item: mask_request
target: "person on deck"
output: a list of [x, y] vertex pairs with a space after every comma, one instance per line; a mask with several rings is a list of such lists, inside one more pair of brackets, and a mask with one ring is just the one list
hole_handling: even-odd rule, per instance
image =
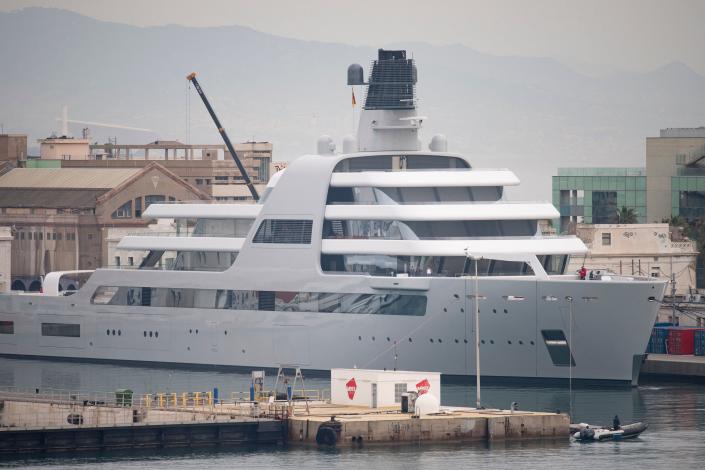
[[582, 266], [578, 272], [580, 280], [584, 280], [586, 279], [587, 271], [585, 267], [586, 266]]

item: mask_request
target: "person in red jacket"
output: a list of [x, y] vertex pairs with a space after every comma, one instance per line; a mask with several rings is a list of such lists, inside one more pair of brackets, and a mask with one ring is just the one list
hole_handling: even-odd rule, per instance
[[579, 275], [580, 280], [584, 280], [586, 279], [587, 271], [585, 267], [586, 266], [582, 266], [578, 273]]

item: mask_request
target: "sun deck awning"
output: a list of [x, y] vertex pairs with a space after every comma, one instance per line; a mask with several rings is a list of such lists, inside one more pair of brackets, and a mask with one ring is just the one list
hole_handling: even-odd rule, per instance
[[207, 237], [187, 237], [165, 236], [124, 236], [118, 244], [117, 248], [123, 250], [152, 250], [175, 251], [193, 251], [216, 252], [239, 252], [242, 248], [245, 238]]
[[330, 186], [335, 187], [467, 187], [490, 186], [514, 186], [520, 183], [518, 177], [508, 169], [473, 169], [469, 170], [443, 171], [367, 171], [344, 173], [332, 173]]
[[325, 218], [331, 220], [390, 220], [413, 221], [442, 221], [465, 220], [530, 220], [553, 219], [560, 217], [559, 213], [552, 204], [546, 202], [520, 203], [496, 202], [492, 203], [444, 204], [400, 205], [327, 205], [325, 212]]
[[486, 256], [517, 255], [524, 254], [547, 255], [551, 254], [568, 255], [584, 254], [588, 249], [578, 237], [567, 237], [531, 238], [479, 239], [457, 240], [335, 240], [327, 239], [322, 241], [322, 253], [347, 255], [362, 254], [400, 256], [404, 255], [409, 256]]
[[256, 204], [208, 204], [184, 203], [182, 204], [152, 204], [142, 213], [142, 218], [153, 219], [176, 219], [183, 218], [196, 219], [200, 218], [211, 219], [229, 219], [256, 218], [263, 206]]

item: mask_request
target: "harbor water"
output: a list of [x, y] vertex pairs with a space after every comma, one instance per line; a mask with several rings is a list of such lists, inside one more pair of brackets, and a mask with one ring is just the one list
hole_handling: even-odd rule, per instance
[[[226, 451], [133, 452], [116, 454], [45, 457], [34, 456], [0, 460], [0, 467], [68, 469], [80, 468], [123, 469], [154, 469], [168, 466], [172, 469], [261, 468], [369, 468], [540, 468], [545, 469], [577, 467], [600, 468], [702, 468], [705, 463], [705, 386], [700, 384], [664, 383], [653, 382], [634, 388], [575, 388], [571, 398], [567, 386], [484, 385], [482, 390], [483, 404], [488, 407], [509, 408], [511, 402], [517, 401], [521, 409], [536, 411], [568, 411], [572, 404], [573, 420], [597, 424], [610, 424], [614, 415], [618, 413], [622, 422], [647, 421], [650, 427], [641, 437], [633, 441], [579, 444], [564, 440], [546, 443], [509, 443], [489, 446], [480, 444], [436, 445], [371, 446], [352, 450], [265, 448]], [[222, 397], [249, 389], [250, 377], [248, 373], [219, 370], [199, 370], [39, 360], [0, 358], [0, 388], [53, 389], [90, 392], [130, 388], [137, 394], [148, 393], [202, 391], [218, 388]], [[444, 382], [442, 396], [444, 405], [474, 405], [475, 390], [471, 383]], [[306, 376], [306, 389], [324, 389], [329, 387], [328, 378]], [[269, 375], [265, 385], [271, 387], [275, 378]]]

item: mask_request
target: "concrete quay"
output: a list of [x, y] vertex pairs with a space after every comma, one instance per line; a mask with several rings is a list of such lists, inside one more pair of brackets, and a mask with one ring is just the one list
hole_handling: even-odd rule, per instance
[[315, 444], [319, 427], [330, 421], [332, 415], [340, 425], [340, 432], [335, 446], [350, 447], [373, 444], [464, 442], [487, 442], [507, 440], [539, 440], [566, 439], [569, 435], [570, 418], [566, 414], [488, 409], [478, 410], [472, 408], [442, 407], [439, 413], [418, 417], [408, 413], [401, 413], [399, 407], [371, 408], [323, 404], [315, 404], [302, 411], [297, 405], [288, 420], [288, 444], [293, 445], [306, 445]]
[[699, 381], [705, 381], [705, 356], [680, 355], [653, 354], [649, 353], [642, 367], [641, 372], [641, 377]]

